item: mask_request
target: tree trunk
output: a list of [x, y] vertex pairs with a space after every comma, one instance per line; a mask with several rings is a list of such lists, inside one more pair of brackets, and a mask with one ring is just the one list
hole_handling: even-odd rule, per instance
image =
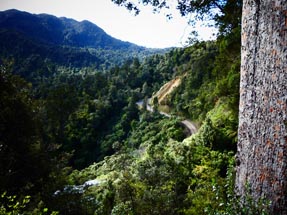
[[272, 201], [270, 208], [270, 214], [287, 214], [287, 0], [243, 0], [242, 31], [241, 75], [240, 98], [239, 124], [236, 185], [236, 192], [243, 200], [248, 194], [256, 201], [263, 199]]

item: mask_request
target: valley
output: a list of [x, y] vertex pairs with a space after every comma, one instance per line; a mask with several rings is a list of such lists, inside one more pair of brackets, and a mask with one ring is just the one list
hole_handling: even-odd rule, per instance
[[[232, 190], [237, 137], [239, 91], [240, 31], [230, 32], [229, 37], [222, 37], [216, 41], [199, 41], [185, 48], [149, 49], [115, 39], [108, 35], [104, 31], [88, 21], [78, 22], [68, 18], [59, 18], [45, 14], [36, 15], [14, 10], [0, 12], [0, 115], [1, 119], [0, 134], [0, 176], [1, 207], [7, 211], [19, 210], [22, 214], [67, 214], [71, 215], [92, 214], [102, 215], [113, 214], [209, 214], [213, 214], [222, 210], [222, 205], [228, 206], [233, 199], [225, 197]], [[13, 210], [7, 206], [13, 195], [18, 203]], [[22, 203], [25, 198], [30, 201]]]

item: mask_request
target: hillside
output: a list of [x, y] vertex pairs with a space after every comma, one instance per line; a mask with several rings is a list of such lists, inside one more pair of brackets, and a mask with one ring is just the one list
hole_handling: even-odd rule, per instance
[[181, 77], [178, 77], [170, 81], [165, 84], [153, 95], [153, 99], [156, 98], [158, 99], [158, 104], [161, 105], [166, 105], [167, 103], [167, 99], [168, 101], [171, 94], [175, 89], [176, 88], [181, 84]]
[[[3, 141], [3, 148], [0, 152], [1, 166], [0, 170], [1, 192], [15, 193], [19, 196], [28, 195], [33, 197], [32, 209], [27, 208], [29, 214], [38, 214], [46, 208], [50, 211], [58, 211], [62, 214], [78, 215], [83, 214], [127, 214], [131, 211], [135, 214], [203, 214], [209, 209], [211, 214], [234, 201], [226, 198], [232, 188], [232, 175], [237, 129], [237, 112], [234, 103], [238, 101], [237, 87], [239, 76], [237, 62], [230, 62], [226, 71], [220, 70], [221, 66], [218, 56], [223, 57], [226, 52], [221, 52], [215, 42], [204, 42], [184, 49], [175, 49], [165, 55], [155, 55], [140, 62], [136, 59], [128, 61], [105, 72], [96, 72], [93, 67], [83, 68], [79, 72], [74, 68], [62, 68], [62, 72], [43, 78], [42, 74], [47, 72], [37, 65], [27, 64], [35, 67], [38, 71], [30, 73], [41, 83], [31, 85], [24, 80], [9, 73], [9, 66], [3, 64], [1, 68], [0, 89], [0, 115], [4, 122], [0, 129]], [[187, 138], [182, 124], [189, 121], [181, 121], [176, 117], [164, 117], [156, 111], [139, 110], [135, 102], [151, 97], [153, 92], [157, 92], [162, 102], [167, 98], [173, 113], [183, 115], [200, 123], [200, 128], [197, 133]], [[8, 175], [12, 170], [14, 175]], [[37, 212], [29, 213], [31, 209]]]
[[83, 21], [79, 22], [75, 20], [66, 18], [64, 17], [58, 18], [54, 16], [46, 14], [41, 14], [37, 15], [12, 9], [0, 13], [0, 29], [16, 32], [24, 37], [39, 43], [53, 45], [77, 47], [116, 50], [136, 50], [141, 51], [145, 49], [145, 48], [134, 44], [116, 39], [107, 34], [98, 26], [88, 21]]
[[78, 68], [78, 70], [84, 67], [92, 67], [97, 70], [104, 71], [116, 65], [121, 65], [127, 60], [135, 58], [142, 59], [153, 54], [166, 52], [168, 50], [158, 49], [150, 49], [116, 39], [107, 34], [100, 28], [96, 25], [88, 21], [79, 22], [72, 19], [62, 17], [60, 18], [46, 14], [32, 14], [16, 10], [7, 10], [0, 13], [0, 56], [1, 60], [15, 61], [14, 72], [26, 78], [33, 82], [35, 78], [32, 73], [38, 70], [46, 70], [43, 74], [45, 77], [60, 71], [50, 71], [52, 67], [57, 69], [60, 67], [71, 68]]

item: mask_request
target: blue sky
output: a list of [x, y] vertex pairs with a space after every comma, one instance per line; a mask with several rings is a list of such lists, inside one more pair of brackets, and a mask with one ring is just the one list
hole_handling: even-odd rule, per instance
[[[14, 8], [20, 10], [38, 14], [39, 13], [45, 13], [52, 14], [59, 17], [66, 17], [75, 19], [79, 21], [88, 20], [96, 24], [113, 37], [140, 45], [153, 48], [162, 48], [174, 46], [184, 46], [189, 34], [193, 29], [187, 23], [188, 21], [186, 17], [182, 18], [176, 10], [173, 11], [173, 19], [169, 20], [165, 17], [164, 13], [156, 14], [152, 13], [152, 8], [145, 7], [138, 16], [134, 16], [126, 9], [118, 6], [112, 3], [111, 0], [0, 0], [0, 11]], [[212, 34], [212, 30], [207, 28], [200, 27], [200, 23], [197, 27], [200, 34], [203, 39], [209, 39]]]

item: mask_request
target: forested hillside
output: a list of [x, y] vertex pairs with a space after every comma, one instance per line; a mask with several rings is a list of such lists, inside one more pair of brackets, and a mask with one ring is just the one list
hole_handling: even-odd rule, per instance
[[6, 59], [15, 61], [13, 71], [33, 82], [38, 76], [45, 77], [53, 75], [56, 71], [54, 65], [70, 68], [74, 70], [79, 70], [85, 67], [89, 67], [95, 70], [105, 70], [117, 65], [122, 65], [125, 61], [135, 57], [140, 59], [153, 54], [166, 52], [166, 50], [150, 49], [116, 39], [108, 35], [100, 28], [94, 24], [88, 21], [78, 22], [72, 19], [64, 18], [58, 18], [54, 16], [46, 14], [37, 15], [15, 10], [9, 10], [0, 12], [0, 53], [1, 59]]
[[[109, 64], [104, 70], [98, 68], [93, 62], [99, 62], [90, 47], [75, 46], [68, 43], [59, 46], [57, 36], [53, 45], [38, 40], [45, 39], [38, 35], [29, 35], [2, 29], [0, 36], [6, 40], [5, 49], [1, 50], [0, 103], [1, 124], [0, 129], [0, 180], [1, 204], [0, 213], [6, 214], [10, 212], [28, 214], [199, 214], [239, 214], [244, 211], [258, 213], [265, 210], [250, 203], [247, 208], [242, 208], [233, 193], [234, 167], [237, 137], [239, 85], [240, 45], [240, 25], [238, 21], [228, 25], [229, 29], [223, 28], [229, 21], [221, 19], [221, 33], [216, 41], [197, 42], [186, 48], [175, 48], [164, 54], [156, 54], [143, 58], [131, 58], [122, 63], [117, 64], [112, 53], [104, 61]], [[181, 84], [173, 90], [166, 101], [171, 115], [169, 119], [158, 112], [159, 107], [154, 98], [154, 112], [138, 107], [137, 102], [143, 100], [143, 104], [166, 83], [177, 77], [181, 77]], [[184, 118], [195, 121], [200, 127], [197, 133], [187, 137], [181, 122]], [[66, 54], [75, 58], [64, 57], [62, 62], [57, 56]], [[17, 45], [12, 49], [10, 37]], [[78, 53], [85, 53], [80, 59]], [[110, 53], [119, 52], [117, 48]], [[69, 22], [74, 22], [67, 19], [60, 19]]]
[[[109, 214], [112, 210], [114, 214], [125, 213], [130, 209], [135, 214], [148, 214], [150, 210], [154, 214], [177, 214], [182, 210], [188, 212], [193, 204], [204, 209], [201, 205], [205, 195], [211, 195], [213, 186], [223, 186], [228, 167], [233, 158], [236, 139], [237, 111], [232, 105], [238, 97], [228, 92], [223, 95], [219, 94], [221, 88], [217, 85], [218, 93], [212, 88], [213, 95], [205, 85], [214, 87], [221, 75], [212, 72], [216, 67], [213, 60], [221, 53], [215, 42], [204, 42], [185, 49], [176, 49], [165, 55], [156, 55], [145, 60], [141, 63], [136, 59], [126, 62], [123, 66], [113, 68], [106, 72], [98, 72], [90, 68], [77, 73], [67, 70], [44, 80], [35, 87], [27, 83], [20, 76], [15, 76], [8, 71], [11, 66], [8, 61], [2, 65], [1, 76], [1, 105], [1, 115], [5, 123], [2, 127], [3, 150], [1, 150], [1, 179], [1, 191], [21, 195], [33, 195], [32, 201], [42, 200], [51, 209], [70, 214], [80, 214], [87, 210], [89, 214]], [[175, 77], [185, 75], [182, 85], [174, 92], [169, 104], [175, 117], [165, 118], [156, 112], [151, 113], [143, 109], [139, 110], [136, 102], [149, 97], [165, 83]], [[199, 133], [187, 139], [180, 123], [180, 118], [175, 116], [181, 116], [198, 121], [201, 126]], [[99, 185], [90, 187], [84, 192], [75, 190], [67, 191], [64, 187], [68, 185], [80, 185], [91, 179], [100, 180]], [[202, 97], [207, 99], [206, 106], [193, 107], [200, 115], [192, 115], [185, 106], [196, 101], [201, 102]], [[205, 65], [207, 61], [212, 62], [209, 71], [200, 66], [196, 72], [191, 69], [195, 63]], [[185, 88], [196, 90], [200, 93], [192, 97]], [[234, 88], [238, 87], [238, 75], [234, 80]], [[201, 73], [204, 78], [200, 77], [194, 81], [196, 73]], [[194, 87], [190, 79], [199, 84]], [[20, 162], [23, 159], [27, 160], [28, 164]], [[195, 203], [194, 194], [199, 200]], [[192, 56], [198, 56], [202, 62]], [[22, 183], [16, 183], [20, 177]], [[17, 100], [19, 108], [14, 105]], [[24, 145], [24, 150], [18, 147]], [[10, 170], [16, 173], [10, 175]], [[15, 128], [19, 134], [15, 135]], [[201, 191], [203, 185], [207, 187]], [[45, 182], [45, 187], [40, 185]], [[52, 195], [58, 190], [57, 195]], [[26, 114], [29, 120], [25, 120]], [[212, 202], [206, 202], [207, 206]]]

